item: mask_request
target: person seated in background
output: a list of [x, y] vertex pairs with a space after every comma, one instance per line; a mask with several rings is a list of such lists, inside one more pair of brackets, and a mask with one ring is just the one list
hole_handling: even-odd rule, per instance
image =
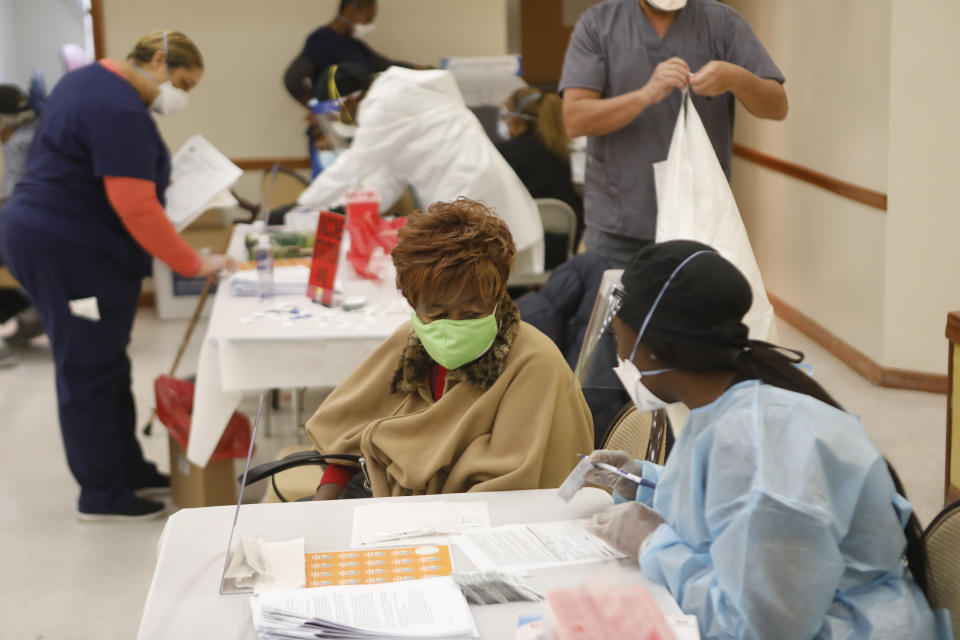
[[371, 73], [384, 71], [391, 66], [413, 67], [408, 63], [391, 60], [373, 50], [365, 41], [375, 28], [373, 24], [377, 11], [377, 0], [341, 0], [337, 16], [330, 23], [315, 30], [308, 37], [301, 52], [289, 65], [284, 75], [284, 84], [293, 98], [305, 105], [315, 94], [314, 88], [319, 85], [319, 75], [328, 65], [349, 62], [359, 65]]
[[[25, 173], [27, 155], [37, 127], [37, 114], [30, 102], [28, 95], [14, 84], [2, 84], [0, 88], [0, 141], [3, 151], [3, 178], [0, 184], [0, 208], [10, 198], [16, 184]], [[17, 328], [14, 334], [5, 339], [0, 337], [0, 367], [17, 364], [18, 358], [13, 347], [24, 346], [33, 338], [43, 334], [43, 326], [29, 299], [21, 290], [14, 288], [0, 288], [0, 324], [17, 317]], [[0, 266], [4, 265], [0, 255]]]
[[620, 550], [638, 559], [645, 576], [666, 586], [686, 613], [696, 615], [703, 640], [719, 638], [898, 638], [925, 639], [951, 637], [925, 600], [926, 558], [919, 524], [896, 476], [854, 415], [848, 413], [816, 382], [796, 365], [803, 355], [749, 338], [742, 319], [753, 301], [750, 286], [738, 269], [712, 248], [692, 241], [676, 240], [642, 248], [626, 268], [610, 314], [618, 351], [617, 374], [639, 410], [649, 411], [680, 401], [692, 410], [664, 466], [632, 460], [626, 453], [600, 450], [588, 459], [615, 465], [656, 483], [655, 489], [643, 488], [612, 473], [591, 470], [588, 480], [614, 487], [616, 504], [594, 517], [593, 530]]
[[[570, 140], [564, 127], [561, 98], [554, 93], [542, 92], [532, 87], [524, 87], [513, 92], [501, 109], [498, 132], [502, 142], [497, 143], [497, 148], [518, 176], [533, 198], [556, 198], [569, 204], [576, 214], [578, 222], [574, 246], [578, 246], [584, 225], [582, 200], [574, 189], [570, 164]], [[551, 270], [567, 258], [566, 236], [554, 238], [548, 233], [546, 237], [546, 267]]]
[[343, 198], [347, 191], [361, 185], [378, 193], [383, 209], [388, 209], [409, 186], [421, 202], [449, 201], [461, 196], [481, 201], [495, 210], [507, 224], [518, 249], [515, 268], [518, 273], [542, 273], [544, 266], [544, 234], [537, 205], [520, 180], [491, 142], [477, 118], [466, 105], [452, 74], [444, 70], [415, 70], [393, 67], [375, 78], [358, 65], [342, 64], [333, 69], [327, 68], [319, 90], [331, 87], [341, 96], [346, 119], [357, 123], [350, 146], [303, 191], [298, 200], [299, 204], [313, 208], [330, 208]]
[[[505, 288], [516, 254], [509, 227], [485, 205], [462, 197], [452, 202], [438, 202], [411, 215], [392, 253], [399, 288], [414, 310], [410, 323], [402, 325], [337, 387], [306, 425], [319, 453], [363, 455], [373, 497], [557, 487], [576, 463], [576, 454], [592, 447], [592, 425], [589, 411], [569, 366], [550, 339], [522, 321]], [[363, 477], [355, 468], [329, 465], [314, 496], [320, 500], [370, 495], [362, 489]]]

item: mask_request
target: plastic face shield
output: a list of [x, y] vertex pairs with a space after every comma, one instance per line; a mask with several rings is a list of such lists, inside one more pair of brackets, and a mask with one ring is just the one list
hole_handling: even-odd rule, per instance
[[342, 98], [322, 101], [312, 100], [309, 105], [316, 117], [317, 124], [326, 143], [326, 148], [333, 150], [346, 149], [350, 144], [354, 128], [341, 120], [342, 110]]
[[622, 304], [624, 294], [620, 281], [623, 270], [609, 270], [604, 273], [587, 327], [582, 347], [574, 370], [575, 376], [583, 389], [621, 389], [621, 384], [612, 369], [617, 366], [617, 345], [612, 329], [612, 322]]

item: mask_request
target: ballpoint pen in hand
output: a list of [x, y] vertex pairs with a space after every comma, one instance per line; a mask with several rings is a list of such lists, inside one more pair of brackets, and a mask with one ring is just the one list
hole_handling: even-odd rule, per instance
[[[656, 489], [656, 483], [652, 482], [641, 477], [603, 462], [591, 462], [594, 466], [617, 474], [638, 484], [652, 489]], [[586, 459], [588, 456], [581, 454], [577, 455], [582, 459]]]

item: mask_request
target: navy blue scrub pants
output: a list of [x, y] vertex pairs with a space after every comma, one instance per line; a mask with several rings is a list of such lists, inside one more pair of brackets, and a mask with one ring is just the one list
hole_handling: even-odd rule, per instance
[[[69, 467], [80, 486], [79, 511], [91, 513], [109, 513], [122, 509], [133, 497], [133, 489], [149, 485], [157, 476], [156, 466], [145, 461], [135, 435], [136, 417], [131, 387], [130, 364], [126, 352], [137, 308], [141, 278], [99, 248], [58, 243], [35, 229], [0, 216], [0, 248], [11, 271], [30, 295], [51, 341], [55, 363], [60, 425]], [[70, 311], [69, 300], [96, 297], [100, 317], [98, 321], [81, 317]]]

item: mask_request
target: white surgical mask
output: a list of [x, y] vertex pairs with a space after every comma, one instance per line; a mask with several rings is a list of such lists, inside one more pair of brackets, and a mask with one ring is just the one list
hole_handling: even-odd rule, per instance
[[375, 31], [375, 25], [371, 23], [364, 24], [360, 23], [353, 23], [353, 29], [352, 36], [360, 41], [364, 41]]
[[655, 9], [666, 12], [671, 12], [679, 10], [685, 7], [687, 3], [687, 0], [646, 0], [649, 5]]
[[186, 91], [173, 85], [171, 81], [167, 81], [159, 85], [159, 92], [157, 96], [150, 106], [153, 111], [161, 115], [171, 115], [186, 108], [189, 103], [189, 98]]
[[618, 366], [613, 369], [638, 411], [644, 412], [657, 410], [665, 407], [672, 403], [663, 400], [654, 394], [642, 381], [643, 377], [664, 373], [674, 369], [663, 369], [641, 373], [632, 361], [618, 358]]
[[666, 280], [646, 315], [642, 323], [632, 350], [627, 360], [618, 357], [618, 366], [613, 369], [624, 388], [639, 411], [651, 411], [665, 407], [672, 403], [663, 400], [650, 391], [642, 381], [642, 377], [660, 374], [674, 370], [670, 368], [641, 372], [637, 368], [633, 361], [637, 349], [656, 308], [667, 289], [680, 270], [690, 261], [701, 254], [716, 253], [709, 250], [701, 250], [690, 255], [677, 266]]

